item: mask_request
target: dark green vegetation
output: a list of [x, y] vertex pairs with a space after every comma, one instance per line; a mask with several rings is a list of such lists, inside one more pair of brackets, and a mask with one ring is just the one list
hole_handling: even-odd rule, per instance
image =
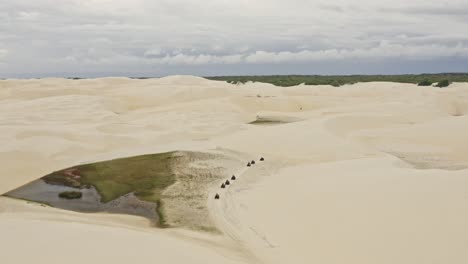
[[270, 83], [279, 86], [288, 87], [298, 85], [303, 83], [307, 85], [326, 85], [339, 86], [347, 84], [352, 84], [360, 82], [388, 82], [409, 83], [418, 84], [426, 81], [431, 83], [437, 83], [446, 80], [450, 82], [468, 82], [468, 73], [445, 73], [441, 74], [431, 74], [409, 75], [358, 75], [336, 76], [303, 75], [293, 75], [257, 76], [231, 76], [205, 77], [208, 79], [213, 80], [226, 81], [230, 83], [245, 83], [249, 81], [256, 82]]
[[439, 82], [438, 83], [436, 86], [441, 88], [446, 87], [448, 87], [449, 86], [451, 82], [448, 80], [443, 80]]
[[65, 191], [67, 192], [63, 192], [59, 193], [59, 197], [61, 198], [68, 199], [80, 199], [82, 196], [82, 192], [76, 191]]
[[420, 82], [419, 81], [418, 86], [432, 86], [432, 82], [428, 80], [424, 80]]
[[171, 163], [178, 158], [173, 152], [166, 153], [147, 155], [119, 159], [77, 166], [46, 175], [43, 179], [46, 183], [77, 188], [87, 188], [94, 186], [101, 197], [101, 202], [105, 203], [111, 201], [124, 195], [133, 192], [137, 198], [144, 201], [153, 202], [158, 205], [157, 212], [159, 216], [159, 223], [163, 225], [164, 218], [162, 214], [162, 210], [161, 195], [164, 189], [176, 182], [175, 174], [171, 171]]

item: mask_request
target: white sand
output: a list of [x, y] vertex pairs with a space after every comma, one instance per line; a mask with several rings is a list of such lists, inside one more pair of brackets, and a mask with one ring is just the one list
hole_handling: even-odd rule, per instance
[[[239, 168], [241, 174], [235, 184], [221, 193], [221, 201], [207, 200], [213, 220], [225, 235], [219, 236], [180, 230], [161, 230], [147, 227], [144, 219], [127, 216], [74, 213], [0, 197], [0, 263], [19, 263], [81, 263], [88, 258], [105, 263], [153, 262], [172, 263], [400, 263], [468, 263], [468, 113], [468, 84], [454, 84], [445, 89], [418, 87], [409, 84], [369, 83], [336, 88], [324, 86], [278, 88], [267, 84], [231, 85], [195, 77], [174, 76], [156, 80], [132, 80], [124, 78], [110, 78], [78, 81], [58, 79], [0, 81], [0, 192], [6, 192], [52, 171], [81, 163], [140, 154], [176, 150], [208, 150], [218, 148], [235, 150], [255, 159], [262, 155], [268, 160], [247, 170]], [[258, 116], [291, 123], [264, 126], [246, 125]]]

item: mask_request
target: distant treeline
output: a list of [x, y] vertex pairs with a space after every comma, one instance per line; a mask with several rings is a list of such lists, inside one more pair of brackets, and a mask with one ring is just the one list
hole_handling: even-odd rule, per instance
[[206, 77], [208, 79], [213, 80], [226, 81], [233, 84], [250, 82], [262, 82], [284, 87], [295, 86], [300, 84], [311, 85], [331, 85], [336, 87], [348, 84], [352, 84], [360, 82], [387, 82], [410, 83], [417, 84], [421, 86], [433, 86], [445, 87], [454, 82], [468, 82], [468, 73], [444, 73], [440, 74], [429, 74], [407, 75], [338, 75], [334, 76], [316, 75], [284, 75], [262, 76], [228, 76]]

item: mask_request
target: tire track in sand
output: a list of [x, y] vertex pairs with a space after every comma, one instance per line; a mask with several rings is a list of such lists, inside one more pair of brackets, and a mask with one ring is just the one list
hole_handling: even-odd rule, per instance
[[[256, 227], [251, 225], [240, 219], [242, 211], [248, 210], [248, 206], [238, 199], [238, 194], [247, 191], [251, 191], [254, 186], [258, 184], [260, 178], [266, 177], [271, 175], [271, 168], [263, 162], [260, 161], [251, 167], [243, 167], [235, 172], [236, 180], [232, 181], [224, 190], [218, 186], [210, 190], [208, 204], [208, 208], [210, 215], [218, 229], [245, 250], [249, 256], [254, 258], [254, 263], [261, 263], [254, 249], [258, 247], [274, 248], [278, 246], [270, 240]], [[213, 199], [217, 192], [220, 196], [219, 200]]]

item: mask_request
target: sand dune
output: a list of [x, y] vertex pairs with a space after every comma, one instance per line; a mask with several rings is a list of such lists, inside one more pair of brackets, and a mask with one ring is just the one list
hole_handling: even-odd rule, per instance
[[[53, 171], [78, 164], [121, 157], [178, 150], [217, 151], [233, 153], [246, 161], [264, 156], [266, 161], [249, 168], [222, 160], [214, 161], [213, 166], [223, 167], [239, 177], [229, 188], [221, 191], [217, 185], [210, 189], [206, 203], [210, 219], [222, 234], [175, 229], [154, 229], [144, 218], [116, 215], [75, 213], [2, 197], [0, 201], [0, 261], [7, 263], [82, 263], [82, 256], [96, 261], [118, 263], [157, 261], [165, 263], [381, 263], [467, 263], [468, 211], [467, 189], [468, 185], [468, 140], [468, 84], [456, 83], [445, 89], [393, 83], [365, 83], [340, 87], [318, 86], [277, 87], [267, 84], [248, 83], [244, 85], [235, 85], [188, 76], [173, 76], [159, 79], [135, 80], [124, 78], [111, 78], [80, 80], [51, 79], [35, 80], [0, 80], [0, 193], [4, 193]], [[258, 117], [278, 121], [279, 125], [261, 126], [249, 123]], [[221, 200], [210, 199], [216, 192], [221, 194]]]

